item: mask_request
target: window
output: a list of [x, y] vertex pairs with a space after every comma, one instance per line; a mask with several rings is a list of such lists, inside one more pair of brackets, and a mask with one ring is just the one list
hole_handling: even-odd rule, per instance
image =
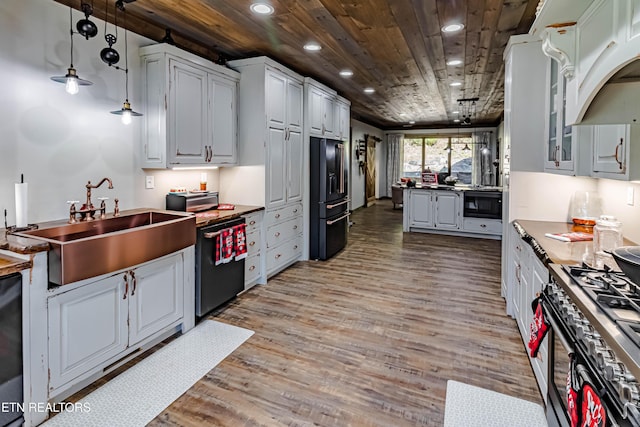
[[470, 134], [451, 136], [418, 136], [411, 138], [405, 135], [403, 151], [403, 177], [420, 180], [422, 171], [436, 172], [440, 175], [446, 176], [450, 175], [458, 178], [459, 183], [472, 184], [473, 156], [472, 152], [473, 142]]

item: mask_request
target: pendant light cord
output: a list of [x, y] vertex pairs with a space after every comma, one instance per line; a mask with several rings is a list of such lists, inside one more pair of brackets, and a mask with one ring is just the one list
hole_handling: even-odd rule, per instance
[[69, 7], [70, 25], [70, 43], [71, 47], [70, 58], [70, 68], [73, 68], [73, 24], [72, 13], [72, 9], [73, 8]]
[[127, 36], [126, 17], [126, 13], [127, 12], [123, 11], [124, 15], [124, 24], [125, 36], [124, 34], [125, 42], [125, 82], [126, 102], [129, 102], [128, 97], [128, 47]]

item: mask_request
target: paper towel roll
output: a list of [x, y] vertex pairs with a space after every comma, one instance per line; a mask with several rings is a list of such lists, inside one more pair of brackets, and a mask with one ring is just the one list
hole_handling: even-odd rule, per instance
[[28, 183], [16, 183], [15, 186], [16, 219], [16, 227], [26, 227], [28, 224], [27, 216], [28, 217]]

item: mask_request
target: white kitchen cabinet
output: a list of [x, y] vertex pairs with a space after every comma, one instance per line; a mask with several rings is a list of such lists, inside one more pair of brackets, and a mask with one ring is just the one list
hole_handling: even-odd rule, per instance
[[344, 141], [348, 141], [350, 136], [350, 101], [340, 96], [336, 96], [335, 109], [336, 125], [335, 138]]
[[546, 144], [545, 145], [545, 161], [544, 168], [546, 172], [574, 174], [574, 160], [576, 156], [572, 126], [568, 125], [565, 120], [566, 102], [566, 79], [560, 71], [557, 61], [549, 58], [548, 60], [547, 85], [547, 113], [545, 123]]
[[[243, 179], [239, 179], [236, 170], [224, 168], [220, 173], [220, 191], [238, 197], [237, 203], [265, 206], [263, 230], [267, 230], [281, 220], [274, 216], [295, 211], [295, 217], [303, 217], [302, 201], [304, 197], [304, 182], [305, 170], [303, 135], [304, 124], [303, 105], [303, 77], [266, 57], [259, 57], [228, 62], [229, 66], [240, 72], [240, 102], [239, 117], [243, 124], [239, 129], [239, 162], [244, 169]], [[269, 253], [276, 248], [266, 248], [260, 255], [268, 276], [275, 274], [293, 263], [300, 257], [302, 245], [298, 244], [296, 249], [286, 253]], [[252, 176], [247, 182], [247, 174]]]
[[[95, 375], [101, 376], [108, 366], [132, 353], [158, 335], [173, 328], [182, 322], [185, 315], [194, 316], [193, 311], [185, 312], [185, 286], [189, 286], [185, 280], [185, 255], [183, 251], [112, 274], [60, 287], [57, 293], [48, 298], [49, 394], [54, 396], [74, 386], [77, 382]], [[193, 320], [183, 322], [192, 324]], [[193, 273], [186, 276], [193, 278]]]
[[456, 231], [460, 230], [462, 222], [461, 214], [462, 208], [461, 194], [459, 191], [449, 190], [409, 189], [405, 191], [404, 198], [407, 202], [405, 206], [404, 221], [404, 231], [419, 231], [422, 229], [434, 231]]
[[593, 151], [592, 176], [596, 177], [623, 180], [636, 180], [640, 179], [640, 169], [631, 165], [636, 165], [640, 164], [640, 129], [639, 125], [616, 124], [612, 125], [592, 125]]
[[335, 111], [335, 106], [337, 93], [333, 90], [310, 78], [305, 78], [305, 94], [306, 98], [305, 105], [307, 109], [306, 117], [309, 135], [312, 136], [332, 138], [336, 137], [339, 132], [335, 127], [336, 118]]
[[142, 163], [142, 168], [167, 168], [183, 166], [207, 166], [236, 164], [237, 154], [237, 89], [239, 78], [238, 73], [170, 45], [158, 44], [140, 48], [139, 52], [142, 62], [144, 113]]
[[434, 225], [436, 228], [443, 229], [457, 230], [461, 228], [461, 207], [461, 193], [453, 191], [434, 191], [435, 203]]
[[409, 214], [409, 223], [410, 227], [428, 228], [432, 228], [434, 224], [433, 217], [434, 208], [433, 203], [434, 203], [431, 191], [410, 191], [404, 199], [408, 201], [407, 205]]
[[[527, 353], [530, 333], [530, 325], [533, 319], [532, 302], [544, 288], [549, 280], [549, 273], [546, 267], [535, 254], [531, 246], [522, 239], [514, 227], [510, 226], [509, 230], [510, 250], [507, 261], [509, 268], [507, 299], [507, 311], [515, 320]], [[546, 396], [548, 376], [548, 337], [540, 347], [538, 357], [530, 359], [532, 368], [542, 395]]]
[[266, 251], [263, 247], [263, 219], [264, 211], [259, 211], [244, 215], [246, 226], [247, 257], [245, 263], [245, 291], [259, 283], [265, 284], [264, 275], [265, 268], [262, 262], [264, 257], [261, 255]]

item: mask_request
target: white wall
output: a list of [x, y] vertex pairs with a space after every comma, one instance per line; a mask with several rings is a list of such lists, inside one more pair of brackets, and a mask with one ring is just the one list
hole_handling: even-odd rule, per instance
[[[598, 192], [603, 201], [603, 213], [616, 216], [622, 223], [623, 231], [623, 235], [630, 240], [636, 243], [640, 244], [640, 182], [624, 182], [606, 179], [598, 179]], [[627, 205], [627, 192], [630, 187], [634, 193], [633, 206]]]
[[[365, 195], [364, 191], [365, 181], [365, 175], [359, 171], [358, 161], [355, 157], [355, 148], [360, 140], [364, 140], [364, 135], [366, 134], [383, 139], [383, 132], [379, 129], [359, 121], [351, 119], [352, 130], [351, 135], [351, 151], [350, 155], [351, 161], [350, 187], [351, 203], [350, 209], [354, 210], [365, 205]], [[376, 168], [378, 178], [381, 170], [386, 168], [386, 165], [380, 166], [379, 162], [382, 143], [376, 144]], [[375, 194], [379, 198], [379, 177]], [[359, 159], [363, 160], [363, 156]]]
[[[138, 167], [142, 118], [135, 118], [129, 126], [121, 125], [119, 117], [108, 112], [120, 109], [124, 100], [124, 73], [109, 67], [100, 60], [99, 53], [104, 46], [104, 22], [91, 17], [98, 28], [99, 34], [88, 41], [74, 34], [74, 65], [80, 77], [92, 81], [94, 86], [81, 87], [79, 93], [73, 96], [66, 93], [63, 85], [50, 80], [51, 76], [64, 75], [69, 65], [69, 8], [52, 1], [28, 0], [3, 0], [0, 4], [0, 79], [3, 83], [0, 122], [0, 207], [8, 210], [8, 224], [15, 224], [14, 184], [23, 173], [29, 185], [29, 223], [68, 217], [67, 200], [84, 200], [86, 181], [96, 183], [105, 176], [113, 180], [114, 190], [99, 189], [93, 191], [94, 203], [99, 196], [119, 197], [121, 210], [139, 207], [164, 207], [164, 196], [169, 188], [176, 185], [198, 188], [200, 171], [146, 171], [155, 177], [155, 190], [144, 190], [144, 171]], [[137, 53], [138, 46], [156, 43], [150, 40], [129, 32], [129, 97], [134, 110], [144, 113], [140, 100], [140, 64]], [[124, 33], [121, 29], [115, 48], [121, 55], [121, 66], [124, 66]], [[208, 171], [209, 190], [216, 190], [218, 186], [218, 170]], [[79, 11], [73, 10], [73, 25], [84, 16]], [[110, 200], [106, 202], [110, 211], [114, 203]]]

